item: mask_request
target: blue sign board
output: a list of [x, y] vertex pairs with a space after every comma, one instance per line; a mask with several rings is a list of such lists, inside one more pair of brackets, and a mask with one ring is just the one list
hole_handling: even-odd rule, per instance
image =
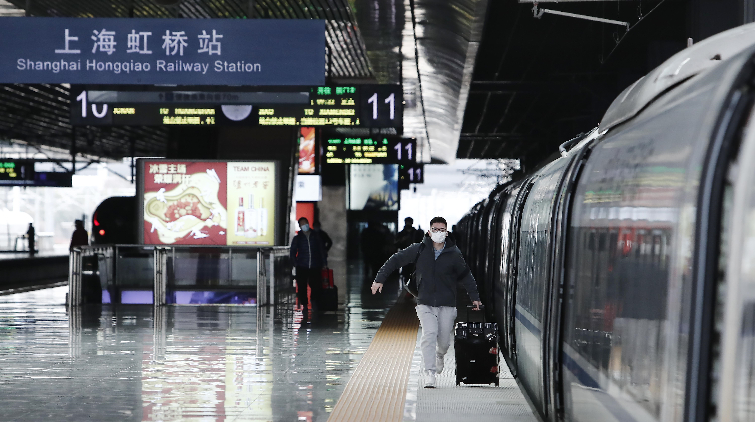
[[279, 20], [265, 19], [243, 20], [217, 19], [63, 18], [3, 17], [0, 21], [0, 83], [136, 84], [215, 85], [320, 85], [325, 83], [325, 23], [321, 20]]

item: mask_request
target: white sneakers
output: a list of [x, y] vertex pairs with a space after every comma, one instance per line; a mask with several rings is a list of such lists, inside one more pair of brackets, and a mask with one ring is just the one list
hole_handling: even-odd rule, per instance
[[436, 375], [435, 371], [430, 370], [426, 370], [425, 373], [425, 377], [424, 388], [435, 388], [436, 380]]
[[438, 374], [442, 373], [442, 372], [444, 368], [444, 356], [437, 356], [436, 359], [436, 373]]

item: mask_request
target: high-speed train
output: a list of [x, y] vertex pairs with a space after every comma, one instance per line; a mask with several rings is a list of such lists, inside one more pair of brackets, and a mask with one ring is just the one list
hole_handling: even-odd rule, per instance
[[460, 220], [455, 230], [491, 318], [498, 322], [502, 353], [544, 421], [755, 421], [755, 23], [724, 32], [683, 50], [621, 93], [606, 112], [597, 129], [560, 146], [561, 157], [530, 174], [500, 186]]

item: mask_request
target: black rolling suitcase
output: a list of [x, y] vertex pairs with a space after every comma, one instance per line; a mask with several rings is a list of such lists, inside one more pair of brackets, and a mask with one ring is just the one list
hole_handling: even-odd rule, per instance
[[333, 271], [332, 269], [322, 269], [323, 284], [319, 306], [320, 310], [324, 312], [333, 311], [337, 311], [338, 303], [338, 297], [337, 288], [334, 284]]
[[498, 335], [497, 324], [485, 322], [483, 312], [483, 322], [460, 322], [455, 325], [455, 334], [454, 341], [456, 368], [456, 385], [465, 384], [490, 384], [499, 385], [499, 374]]

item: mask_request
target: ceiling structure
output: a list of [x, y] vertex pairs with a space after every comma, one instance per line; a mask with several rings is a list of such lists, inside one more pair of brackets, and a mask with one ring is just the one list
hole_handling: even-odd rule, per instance
[[488, 0], [376, 0], [367, 2], [357, 2], [355, 15], [371, 60], [377, 81], [381, 83], [402, 83], [404, 93], [404, 120], [403, 135], [418, 139], [420, 159], [425, 162], [450, 162], [455, 159], [468, 88], [482, 32]]
[[[379, 0], [368, 2], [345, 0], [23, 0], [0, 0], [0, 14], [57, 17], [198, 18], [320, 19], [326, 20], [326, 69], [329, 80], [334, 83], [380, 83], [403, 84], [405, 93], [404, 136], [417, 137], [422, 161], [449, 162], [455, 158], [466, 96], [482, 31], [488, 0]], [[69, 109], [68, 88], [64, 85], [7, 85], [0, 88], [0, 136], [24, 140], [28, 143], [68, 148], [73, 152], [116, 158], [127, 156], [160, 156], [166, 152], [168, 129], [148, 127], [95, 128], [91, 127], [72, 128], [68, 120]]]
[[[595, 126], [610, 103], [619, 92], [686, 45], [687, 36], [700, 38], [739, 24], [744, 12], [722, 14], [721, 10], [738, 10], [740, 0], [640, 0], [549, 3], [542, 7], [631, 23], [628, 33], [621, 26], [551, 15], [534, 18], [531, 4], [508, 0], [374, 0], [366, 2], [351, 0], [0, 0], [0, 16], [118, 17], [274, 19], [324, 19], [326, 23], [326, 65], [328, 80], [333, 83], [401, 83], [404, 90], [404, 136], [417, 137], [423, 162], [450, 162], [457, 158], [523, 158], [526, 168], [556, 152], [559, 144]], [[118, 159], [125, 156], [164, 156], [170, 129], [159, 127], [71, 127], [68, 116], [70, 104], [67, 85], [0, 85], [0, 138], [23, 140], [31, 145], [47, 145], [96, 156]]]
[[691, 37], [698, 41], [710, 35], [743, 23], [741, 5], [734, 0], [713, 1], [709, 0], [619, 1], [541, 3], [538, 7], [630, 23], [629, 32], [622, 26], [548, 14], [538, 19], [533, 16], [533, 4], [513, 1], [495, 1], [490, 4], [470, 88], [457, 153], [457, 158], [520, 158], [530, 168], [558, 151], [558, 145], [598, 125], [604, 112], [620, 92], [677, 52], [686, 47], [687, 38]]

